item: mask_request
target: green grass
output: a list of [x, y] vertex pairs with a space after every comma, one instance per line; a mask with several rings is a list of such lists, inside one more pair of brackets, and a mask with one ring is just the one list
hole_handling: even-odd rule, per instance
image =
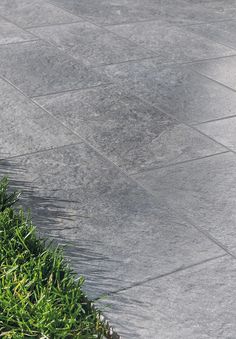
[[17, 201], [19, 194], [15, 193], [9, 194], [7, 190], [8, 182], [5, 177], [0, 183], [0, 337], [7, 338], [76, 338], [80, 339], [101, 338], [107, 332], [106, 327], [100, 320], [100, 314], [92, 306], [81, 289], [83, 279], [76, 280], [74, 274], [64, 259], [62, 251], [58, 248], [46, 245], [45, 240], [37, 238], [35, 229], [29, 217], [21, 210], [14, 209], [12, 205]]

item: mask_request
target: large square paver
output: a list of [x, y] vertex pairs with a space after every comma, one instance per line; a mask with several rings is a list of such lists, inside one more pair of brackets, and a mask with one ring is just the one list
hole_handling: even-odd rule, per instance
[[104, 76], [97, 73], [97, 71], [85, 68], [85, 66], [78, 63], [55, 48], [41, 41], [37, 41], [18, 44], [13, 44], [0, 47], [0, 57], [1, 61], [0, 66], [0, 75], [11, 81], [11, 82], [26, 94], [30, 96], [36, 96], [56, 92], [92, 86], [101, 84], [103, 82]]
[[219, 118], [234, 115], [236, 111], [236, 96], [234, 92], [196, 73], [184, 66], [176, 66], [158, 65], [157, 59], [148, 60], [104, 67], [104, 71], [111, 81], [116, 82], [125, 89], [127, 93], [131, 92], [151, 104], [172, 115], [179, 120], [191, 124]]
[[134, 182], [126, 177], [115, 167], [106, 161], [91, 148], [83, 144], [60, 148], [56, 150], [29, 155], [8, 161], [0, 162], [0, 173], [11, 173], [12, 187], [17, 184], [19, 189], [23, 190], [23, 205], [31, 208], [33, 218], [39, 230], [63, 243], [73, 241], [69, 246], [69, 255], [77, 272], [86, 276], [86, 290], [93, 296], [126, 287], [138, 281], [161, 275], [191, 264], [223, 254], [224, 251], [193, 227], [180, 219], [162, 204], [162, 200], [157, 200]]
[[236, 287], [236, 261], [229, 257], [223, 257], [196, 266], [149, 282], [141, 286], [137, 286], [122, 292], [113, 295], [107, 300], [100, 304], [110, 305], [105, 311], [113, 323], [117, 324], [117, 328], [124, 339], [142, 339], [146, 338], [165, 339], [210, 339], [215, 338], [226, 339], [231, 339], [235, 338], [236, 328], [235, 318], [236, 314], [236, 298], [233, 292]]
[[236, 201], [235, 197], [236, 191], [236, 176], [235, 172], [236, 160], [235, 154], [230, 153], [223, 154], [183, 164], [141, 173], [135, 176], [140, 183], [149, 189], [170, 206], [176, 210], [183, 218], [187, 218], [193, 224], [200, 227], [224, 245], [232, 253], [236, 254], [236, 230], [235, 226], [236, 218]]
[[236, 51], [225, 46], [216, 43], [186, 30], [185, 28], [181, 27], [162, 25], [157, 21], [152, 21], [148, 22], [145, 22], [121, 25], [116, 26], [114, 25], [108, 28], [113, 32], [129, 39], [144, 47], [154, 51], [158, 55], [157, 60], [161, 62], [186, 62], [223, 56], [235, 55]]
[[0, 118], [1, 122], [0, 145], [0, 159], [12, 156], [16, 156], [22, 154], [65, 145], [78, 142], [79, 138], [74, 135], [45, 111], [41, 109], [20, 93], [13, 87], [4, 81], [0, 79]]
[[77, 134], [95, 147], [112, 161], [130, 173], [157, 166], [163, 166], [171, 163], [183, 161], [225, 151], [225, 148], [199, 133], [195, 130], [184, 125], [173, 119], [149, 105], [143, 102], [135, 96], [116, 86], [111, 85], [104, 87], [98, 87], [90, 89], [36, 98], [36, 101]]
[[45, 1], [41, 0], [0, 0], [0, 13], [1, 15], [15, 23], [21, 27], [28, 27], [60, 23], [66, 23], [77, 22], [81, 20], [80, 18], [69, 13]]
[[148, 57], [155, 56], [155, 53], [150, 52], [130, 41], [129, 41], [93, 24], [86, 22], [78, 23], [64, 25], [56, 25], [48, 27], [40, 27], [29, 30], [34, 34], [47, 41], [56, 45], [64, 51], [68, 53], [78, 60], [90, 65], [95, 65], [117, 63], [125, 61]]

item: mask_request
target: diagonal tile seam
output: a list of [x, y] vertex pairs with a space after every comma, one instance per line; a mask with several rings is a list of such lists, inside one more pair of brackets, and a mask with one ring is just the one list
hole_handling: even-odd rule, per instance
[[202, 125], [213, 122], [226, 120], [234, 118], [236, 118], [236, 114], [232, 115], [231, 115], [224, 117], [219, 118], [203, 121], [205, 122], [202, 122], [191, 124], [191, 126], [197, 126]]
[[[225, 19], [221, 20], [213, 20], [202, 22], [201, 21], [193, 23], [181, 23], [173, 22], [163, 21], [163, 26], [176, 27], [185, 27], [195, 25], [212, 24], [221, 22], [236, 21], [233, 19]], [[157, 22], [161, 21], [157, 18], [158, 19], [146, 19], [138, 21], [131, 21], [122, 23], [106, 24], [102, 25], [102, 27], [113, 26], [127, 25], [134, 24], [143, 23], [148, 22], [146, 23], [153, 22]], [[50, 2], [46, 0], [48, 3]], [[57, 6], [54, 4], [53, 2], [54, 6]], [[52, 5], [52, 2], [51, 3]]]
[[[0, 77], [1, 78], [16, 89], [29, 100], [42, 109], [54, 119], [62, 125], [74, 135], [76, 135], [83, 142], [92, 149], [104, 159], [113, 166], [119, 170], [122, 175], [123, 175], [136, 185], [141, 188], [153, 197], [156, 202], [158, 203], [157, 197], [155, 193], [137, 180], [131, 175], [130, 175], [124, 170], [115, 163], [108, 157], [85, 139], [62, 122], [57, 118], [49, 111], [30, 98], [26, 95], [18, 88], [8, 80], [1, 76]], [[171, 206], [165, 201], [165, 204], [168, 209], [175, 212], [179, 219], [193, 227], [202, 234], [219, 247], [225, 252], [231, 256], [236, 260], [236, 256], [232, 253], [220, 242], [216, 239], [209, 233], [200, 227], [196, 225], [186, 217], [184, 218], [180, 215], [178, 211]]]
[[18, 44], [22, 44], [32, 42], [39, 41], [40, 39], [38, 38], [36, 39], [32, 39], [21, 41], [17, 41], [5, 43], [0, 43], [0, 47], [10, 45]]
[[[203, 265], [206, 263], [226, 257], [231, 257], [227, 254], [221, 254], [223, 255], [216, 256], [194, 263], [193, 264], [180, 267], [172, 271], [162, 274], [145, 279], [135, 282], [128, 286], [106, 293], [105, 296], [111, 296], [131, 289], [140, 286], [147, 285], [148, 283], [173, 275], [179, 272], [182, 272], [188, 270], [197, 266]], [[102, 299], [104, 297], [102, 296], [94, 299], [94, 301], [98, 301]]]
[[142, 173], [149, 172], [154, 170], [166, 168], [173, 167], [177, 165], [180, 165], [193, 162], [197, 160], [201, 160], [223, 154], [230, 153], [227, 149], [226, 151], [219, 152], [212, 154], [196, 158], [186, 160], [178, 162], [168, 164], [161, 166], [156, 166], [150, 167], [146, 169], [142, 169], [138, 171], [134, 172], [133, 172], [129, 175], [133, 176]]
[[[111, 82], [109, 82], [101, 84], [95, 85], [93, 85], [84, 87], [75, 89], [63, 90], [52, 92], [51, 92], [47, 94], [32, 96], [27, 96], [27, 98], [30, 98], [32, 100], [39, 98], [51, 96], [59, 94], [63, 94], [68, 92], [71, 93], [80, 91], [84, 90], [95, 89], [99, 87], [109, 86], [114, 84]], [[16, 88], [16, 89], [20, 90], [17, 88]], [[1, 78], [1, 74], [0, 76]]]
[[[190, 70], [196, 73], [197, 74], [202, 75], [200, 76], [204, 77], [209, 80], [213, 81], [213, 82], [218, 84], [219, 85], [223, 86], [223, 87], [228, 89], [229, 90], [234, 92], [235, 94], [236, 90], [231, 87], [224, 84], [212, 78], [211, 77], [204, 74], [197, 70], [190, 68], [192, 67], [188, 67], [190, 64], [190, 66], [196, 64], [206, 61], [205, 62], [211, 61], [210, 59], [208, 60], [201, 60], [199, 63], [198, 61], [189, 63], [187, 66]], [[233, 54], [232, 57], [235, 57]]]
[[0, 157], [0, 164], [1, 162], [1, 161], [15, 159], [20, 158], [26, 156], [30, 156], [36, 154], [52, 151], [69, 147], [81, 144], [84, 142], [82, 140], [78, 140], [78, 142], [71, 143], [58, 146], [46, 148], [42, 148], [36, 151], [28, 152], [11, 156]]
[[26, 30], [30, 30], [29, 29], [45, 27], [62, 26], [72, 24], [82, 23], [85, 21], [79, 20], [78, 21], [68, 22], [58, 23], [42, 24], [38, 25], [26, 26], [25, 27], [21, 26]]

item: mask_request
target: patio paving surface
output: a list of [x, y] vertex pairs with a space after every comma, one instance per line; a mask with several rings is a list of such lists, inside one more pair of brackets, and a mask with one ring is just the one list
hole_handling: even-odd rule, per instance
[[40, 233], [64, 245], [67, 256], [76, 272], [86, 277], [85, 291], [98, 305], [123, 339], [217, 339], [236, 339], [236, 333], [236, 61], [236, 0], [0, 0], [0, 176], [9, 175], [12, 186], [23, 190], [22, 205], [32, 209], [32, 217]]

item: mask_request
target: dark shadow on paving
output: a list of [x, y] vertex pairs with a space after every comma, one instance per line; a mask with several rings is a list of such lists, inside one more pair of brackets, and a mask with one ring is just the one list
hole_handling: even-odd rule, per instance
[[[20, 191], [21, 195], [20, 200], [17, 205], [18, 208], [23, 208], [24, 211], [30, 213], [33, 223], [36, 226], [39, 237], [43, 237], [56, 246], [59, 245], [63, 248], [66, 259], [71, 263], [72, 267], [79, 276], [82, 275], [86, 277], [85, 286], [85, 290], [90, 298], [96, 298], [111, 290], [116, 285], [120, 283], [118, 279], [109, 277], [109, 271], [105, 269], [106, 265], [104, 265], [105, 261], [114, 261], [102, 253], [93, 249], [102, 248], [103, 244], [100, 241], [79, 239], [73, 240], [68, 239], [62, 234], [66, 228], [66, 232], [76, 230], [79, 220], [89, 218], [89, 216], [80, 215], [67, 206], [71, 204], [71, 201], [56, 198], [55, 196], [51, 197], [49, 196], [43, 197], [38, 194], [40, 188], [30, 181], [20, 179], [26, 171], [26, 170], [14, 161], [0, 160], [0, 178], [6, 176], [10, 179], [9, 186], [10, 191]], [[73, 222], [77, 219], [77, 225]], [[109, 267], [113, 266], [110, 263]], [[115, 261], [120, 264], [118, 260]]]

